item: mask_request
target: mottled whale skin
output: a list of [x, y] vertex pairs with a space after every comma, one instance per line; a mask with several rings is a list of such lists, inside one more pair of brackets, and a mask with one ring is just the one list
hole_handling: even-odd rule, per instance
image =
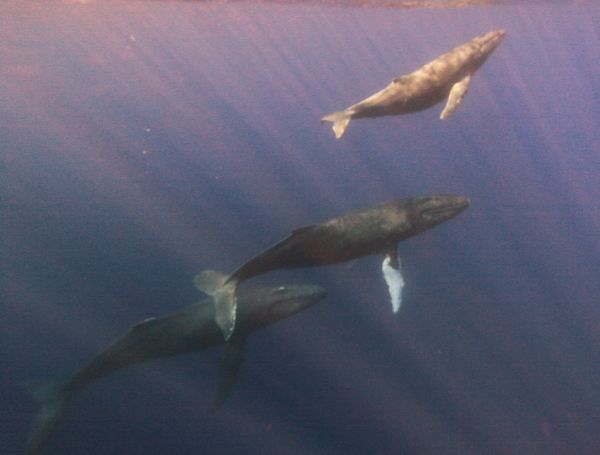
[[286, 238], [249, 260], [229, 276], [225, 282], [219, 284], [211, 275], [211, 271], [202, 272], [197, 276], [196, 286], [215, 297], [217, 322], [227, 339], [231, 335], [236, 324], [235, 291], [239, 283], [273, 270], [327, 265], [348, 261], [369, 255], [381, 254], [385, 256], [384, 265], [398, 271], [397, 246], [398, 242], [418, 234], [454, 217], [470, 206], [467, 197], [450, 195], [431, 195], [420, 197], [401, 199], [359, 211], [353, 212], [313, 225], [303, 227], [294, 231]]
[[342, 111], [335, 112], [322, 118], [321, 122], [333, 122], [332, 128], [337, 139], [342, 137], [351, 119], [369, 118], [412, 113], [429, 108], [446, 99], [448, 100], [446, 106], [440, 116], [441, 119], [446, 119], [458, 108], [469, 87], [471, 77], [503, 40], [506, 34], [505, 30], [498, 29], [479, 36], [438, 57], [412, 73], [396, 78], [384, 89], [353, 105]]
[[[86, 366], [80, 370], [64, 383], [29, 383], [30, 390], [41, 405], [29, 436], [26, 453], [32, 455], [41, 453], [48, 438], [61, 420], [67, 405], [75, 393], [104, 376], [126, 367], [155, 359], [194, 352], [225, 343], [221, 330], [215, 321], [215, 307], [212, 298], [193, 304], [167, 316], [147, 319], [135, 325], [122, 337], [117, 339], [101, 352]], [[287, 318], [311, 306], [324, 298], [326, 294], [322, 287], [311, 285], [296, 285], [244, 290], [240, 291], [238, 297], [238, 328], [234, 336], [227, 341], [219, 372], [217, 392], [213, 402], [214, 412], [220, 407], [235, 384], [243, 359], [243, 350], [247, 334]]]

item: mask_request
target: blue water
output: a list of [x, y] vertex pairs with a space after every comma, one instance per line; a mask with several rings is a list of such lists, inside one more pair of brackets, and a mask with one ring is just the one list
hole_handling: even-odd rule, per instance
[[[168, 313], [203, 297], [192, 285], [193, 275], [206, 267], [229, 271], [297, 227], [394, 198], [439, 192], [469, 195], [472, 206], [458, 218], [399, 245], [406, 285], [402, 310], [393, 316], [376, 256], [352, 264], [268, 274], [246, 285], [312, 282], [328, 288], [328, 298], [306, 312], [250, 337], [240, 380], [220, 414], [209, 413], [221, 348], [117, 372], [81, 392], [47, 446], [46, 454], [366, 454], [594, 454], [600, 450], [600, 91], [600, 7], [595, 4], [472, 8], [453, 10], [411, 10], [258, 5], [209, 5], [181, 2], [117, 2], [77, 4], [10, 1], [0, 4], [0, 151], [2, 155], [2, 364], [0, 438], [3, 453], [21, 453], [37, 406], [20, 385], [30, 379], [67, 378], [131, 325], [147, 317]], [[508, 37], [475, 76], [463, 106], [446, 122], [437, 120], [443, 105], [410, 116], [354, 121], [340, 142], [319, 120], [324, 114], [346, 107], [472, 37], [502, 26]]]

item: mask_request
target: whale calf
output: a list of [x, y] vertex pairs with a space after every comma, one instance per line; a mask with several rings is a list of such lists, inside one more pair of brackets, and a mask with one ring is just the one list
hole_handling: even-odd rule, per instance
[[446, 99], [447, 103], [439, 118], [446, 119], [458, 108], [469, 87], [472, 74], [481, 66], [502, 41], [506, 34], [505, 30], [498, 29], [479, 36], [438, 57], [412, 73], [398, 77], [382, 90], [343, 110], [324, 116], [320, 122], [333, 122], [332, 128], [337, 139], [343, 136], [351, 119], [355, 119], [407, 114], [426, 109]]
[[[48, 438], [61, 420], [67, 406], [74, 394], [93, 382], [113, 372], [132, 365], [155, 359], [197, 351], [225, 343], [221, 331], [215, 322], [214, 305], [211, 297], [201, 302], [193, 304], [167, 316], [147, 319], [134, 326], [122, 337], [117, 339], [101, 352], [86, 366], [80, 370], [64, 383], [31, 383], [28, 387], [41, 406], [28, 438], [27, 451], [29, 455], [39, 454]], [[313, 305], [325, 297], [326, 293], [322, 287], [311, 285], [297, 285], [239, 291], [237, 313], [238, 327], [234, 336], [227, 341], [222, 362], [219, 369], [217, 390], [213, 403], [213, 410], [217, 411], [235, 384], [243, 359], [243, 351], [246, 338], [249, 333], [287, 318]]]
[[[363, 210], [349, 213], [314, 225], [307, 226], [294, 230], [291, 235], [249, 260], [224, 280], [221, 275], [208, 270], [200, 273], [196, 278], [196, 286], [215, 298], [215, 313], [217, 323], [221, 328], [226, 339], [231, 336], [236, 325], [236, 289], [238, 284], [255, 276], [277, 269], [286, 269], [334, 264], [374, 254], [381, 254], [385, 256], [382, 267], [390, 292], [399, 292], [403, 283], [399, 268], [399, 261], [397, 255], [397, 243], [433, 227], [456, 216], [469, 206], [469, 199], [463, 196], [445, 195], [432, 195], [420, 197], [400, 199]], [[392, 296], [395, 311], [400, 302]]]

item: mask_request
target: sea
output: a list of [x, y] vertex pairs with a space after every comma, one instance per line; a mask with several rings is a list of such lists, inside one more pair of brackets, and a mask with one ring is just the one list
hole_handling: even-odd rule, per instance
[[[24, 385], [30, 381], [67, 379], [137, 322], [174, 311], [207, 297], [193, 285], [194, 275], [207, 268], [229, 273], [294, 229], [394, 199], [434, 194], [469, 196], [472, 205], [456, 218], [398, 244], [405, 285], [401, 310], [393, 315], [377, 254], [339, 265], [270, 272], [243, 283], [244, 287], [310, 283], [327, 289], [327, 298], [295, 316], [249, 336], [237, 384], [220, 412], [210, 413], [223, 347], [136, 365], [108, 375], [76, 394], [42, 453], [99, 455], [228, 454], [344, 455], [379, 454], [600, 454], [600, 3], [593, 1], [527, 1], [456, 8], [407, 8], [325, 2], [251, 2], [3, 0], [0, 4], [0, 225], [1, 243], [0, 452], [22, 454], [38, 407]], [[321, 117], [353, 104], [473, 37], [498, 28], [508, 31], [503, 42], [473, 76], [469, 92], [451, 119], [439, 120], [443, 104], [413, 114], [352, 121], [339, 141]]]

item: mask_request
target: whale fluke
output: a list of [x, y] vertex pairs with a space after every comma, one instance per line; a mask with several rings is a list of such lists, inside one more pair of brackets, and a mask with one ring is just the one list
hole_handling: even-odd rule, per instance
[[333, 122], [332, 128], [334, 132], [337, 139], [341, 138], [344, 134], [346, 130], [351, 119], [351, 114], [344, 110], [345, 111], [339, 111], [329, 114], [325, 116], [321, 119], [321, 123], [329, 122]]
[[208, 295], [213, 296], [224, 285], [227, 280], [228, 276], [224, 273], [213, 270], [204, 270], [197, 274], [194, 278], [194, 284], [196, 288]]
[[204, 270], [196, 275], [194, 279], [194, 285], [200, 290], [213, 297], [215, 308], [215, 321], [223, 333], [225, 340], [228, 340], [231, 336], [235, 327], [237, 302], [235, 294], [236, 282], [231, 282], [227, 283], [228, 275], [212, 270]]

